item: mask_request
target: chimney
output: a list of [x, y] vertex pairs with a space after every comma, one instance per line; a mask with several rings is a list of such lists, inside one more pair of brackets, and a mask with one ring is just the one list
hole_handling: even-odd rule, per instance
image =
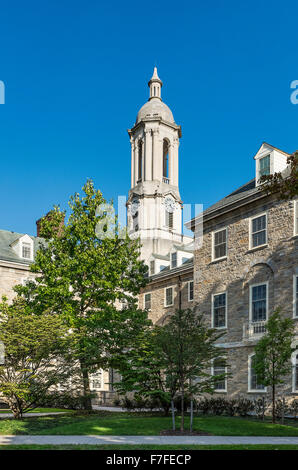
[[[41, 221], [44, 219], [50, 219], [52, 211], [51, 211], [47, 213], [47, 214], [36, 221], [37, 231], [37, 237], [40, 237], [41, 229]], [[64, 226], [64, 219], [65, 217], [63, 213], [63, 217], [58, 227], [57, 228], [58, 233], [61, 234], [63, 226]], [[45, 238], [44, 236], [43, 238]]]

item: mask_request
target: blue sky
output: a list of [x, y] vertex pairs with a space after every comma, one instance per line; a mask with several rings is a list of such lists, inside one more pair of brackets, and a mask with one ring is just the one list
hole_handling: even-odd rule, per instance
[[209, 2], [187, 1], [112, 2], [65, 0], [47, 2], [29, 1], [2, 1], [0, 7], [0, 78], [6, 85], [6, 104], [0, 106], [0, 157], [1, 161], [0, 184], [0, 228], [35, 234], [35, 221], [55, 204], [65, 207], [70, 195], [80, 190], [87, 178], [91, 177], [107, 199], [127, 194], [130, 183], [130, 146], [127, 131], [134, 123], [137, 111], [148, 98], [147, 84], [156, 63], [163, 83], [162, 97], [173, 111], [175, 121], [183, 126], [180, 150], [180, 192], [185, 203], [203, 203], [206, 208], [254, 176], [254, 156], [263, 140], [292, 153], [298, 146], [298, 106], [290, 102], [290, 82], [298, 79], [297, 2], [257, 1], [243, 2], [226, 0]]

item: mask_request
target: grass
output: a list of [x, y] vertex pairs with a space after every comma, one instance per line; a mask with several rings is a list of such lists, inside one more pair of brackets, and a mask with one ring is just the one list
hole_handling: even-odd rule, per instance
[[[27, 412], [30, 413], [42, 413], [59, 412], [73, 412], [73, 410], [56, 408], [36, 408]], [[12, 413], [10, 409], [0, 409], [0, 414], [8, 413]]]
[[212, 446], [204, 445], [166, 445], [162, 446], [154, 445], [111, 445], [4, 445], [0, 446], [0, 450], [100, 450], [104, 450], [108, 451], [113, 450], [156, 450], [219, 450], [269, 450], [273, 451], [280, 450], [298, 450], [298, 445], [216, 445]]
[[[63, 415], [25, 418], [21, 420], [6, 419], [0, 420], [0, 434], [5, 435], [102, 435], [159, 435], [160, 431], [171, 428], [171, 418], [167, 417], [150, 415], [145, 415], [141, 413], [111, 413], [104, 411], [91, 414], [86, 414], [78, 412]], [[298, 436], [298, 428], [293, 421], [290, 425], [273, 424], [268, 421], [263, 422], [252, 418], [245, 418], [218, 416], [200, 416], [194, 418], [194, 430], [201, 431], [211, 434], [221, 436]], [[185, 427], [187, 428], [189, 424], [189, 419], [187, 416]], [[177, 426], [179, 426], [180, 417], [177, 417]]]

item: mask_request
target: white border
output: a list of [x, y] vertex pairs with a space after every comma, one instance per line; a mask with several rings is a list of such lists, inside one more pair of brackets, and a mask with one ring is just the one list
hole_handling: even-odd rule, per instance
[[298, 278], [298, 274], [294, 274], [293, 277], [293, 318], [298, 318], [298, 315], [296, 314], [297, 302], [297, 292], [296, 287], [297, 289], [297, 283], [296, 278]]
[[[191, 280], [190, 279], [187, 283], [188, 293], [188, 302], [192, 302], [194, 300], [194, 283], [193, 279]], [[193, 283], [193, 297], [191, 300], [190, 297], [190, 285], [191, 281]]]
[[255, 355], [255, 351], [248, 356], [248, 392], [257, 393], [267, 393], [267, 387], [266, 387], [263, 389], [251, 389], [251, 360], [254, 355]]
[[[170, 307], [174, 305], [174, 290], [173, 286], [169, 286], [164, 288], [164, 307]], [[166, 290], [168, 289], [172, 289], [172, 303], [167, 305], [166, 302]]]
[[251, 324], [252, 320], [252, 291], [253, 287], [261, 286], [262, 285], [266, 285], [266, 319], [264, 320], [259, 320], [262, 321], [266, 321], [268, 320], [268, 316], [269, 298], [269, 281], [265, 281], [260, 283], [250, 285], [249, 288], [249, 321]]
[[[221, 227], [223, 228], [213, 231], [212, 232], [212, 244], [211, 255], [212, 261], [217, 261], [227, 259], [228, 255], [228, 228], [227, 226], [225, 227]], [[215, 258], [215, 252], [214, 239], [214, 235], [219, 232], [226, 230], [226, 255], [218, 258]]]
[[[214, 392], [217, 393], [227, 393], [227, 377], [226, 375], [224, 379], [225, 381], [225, 387], [224, 389], [220, 389], [218, 390], [214, 388]], [[214, 362], [216, 359], [214, 359], [212, 360], [211, 371], [211, 375], [214, 376]], [[225, 374], [227, 374], [227, 366], [225, 366]], [[221, 359], [219, 358], [221, 357], [217, 358], [218, 359]], [[227, 359], [225, 358], [224, 358], [222, 359]]]
[[[228, 307], [228, 295], [227, 291], [223, 291], [218, 293], [212, 294], [211, 299], [211, 304], [212, 302], [211, 309], [211, 324], [212, 328], [218, 329], [218, 330], [222, 329], [227, 329], [228, 321], [228, 317], [227, 313]], [[225, 294], [225, 326], [221, 327], [215, 327], [214, 324], [214, 297], [223, 294]]]
[[[267, 246], [268, 242], [268, 216], [267, 212], [263, 212], [263, 213], [253, 216], [249, 218], [249, 250], [252, 250]], [[265, 229], [266, 235], [266, 240], [264, 244], [255, 246], [252, 246], [252, 234], [253, 236], [252, 229], [252, 221], [257, 218], [264, 216], [265, 214], [266, 218], [266, 231]]]

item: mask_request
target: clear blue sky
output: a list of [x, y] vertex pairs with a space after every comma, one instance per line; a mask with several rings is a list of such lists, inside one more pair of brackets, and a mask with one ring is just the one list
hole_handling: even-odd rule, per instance
[[55, 204], [65, 207], [70, 194], [80, 190], [87, 177], [92, 177], [107, 199], [128, 193], [130, 182], [130, 146], [127, 131], [134, 123], [137, 111], [148, 98], [147, 84], [156, 63], [163, 83], [163, 99], [172, 109], [176, 123], [183, 125], [180, 149], [180, 192], [185, 203], [202, 203], [207, 207], [254, 176], [254, 155], [263, 140], [290, 152], [298, 148], [298, 106], [290, 103], [290, 83], [298, 78], [297, 1], [189, 1], [108, 2], [85, 0], [18, 1], [1, 1], [0, 10], [0, 79], [6, 84], [6, 105], [0, 105], [0, 156], [1, 160], [0, 193], [0, 228], [35, 234], [35, 221]]

